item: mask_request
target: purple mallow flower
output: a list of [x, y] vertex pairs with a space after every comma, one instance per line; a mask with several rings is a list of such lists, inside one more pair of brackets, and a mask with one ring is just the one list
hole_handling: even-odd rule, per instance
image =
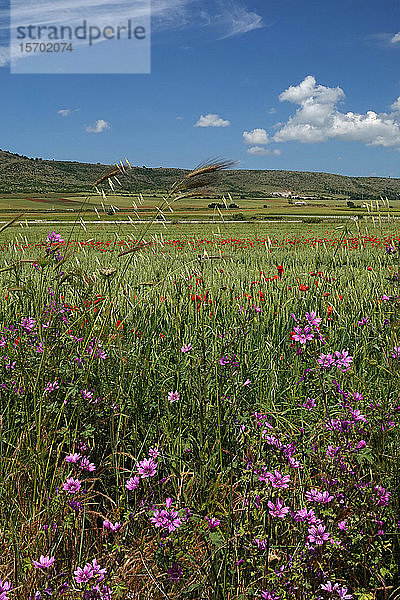
[[308, 409], [306, 410], [310, 410], [313, 409], [316, 405], [316, 400], [308, 397], [306, 402], [302, 404], [302, 407]]
[[269, 514], [274, 517], [281, 518], [279, 519], [284, 519], [290, 512], [290, 508], [284, 506], [283, 501], [278, 498], [275, 505], [272, 501], [268, 501]]
[[219, 526], [221, 522], [220, 520], [213, 516], [210, 517], [206, 516], [206, 520], [210, 529], [213, 529]]
[[76, 480], [71, 477], [71, 478], [67, 479], [65, 483], [63, 485], [63, 490], [69, 493], [76, 493], [80, 491], [81, 487], [81, 481], [77, 479]]
[[82, 469], [82, 470], [86, 470], [90, 472], [92, 472], [96, 470], [96, 466], [92, 463], [90, 463], [89, 459], [85, 457], [80, 461], [80, 465]]
[[74, 453], [66, 456], [65, 461], [71, 463], [77, 463], [81, 457], [81, 454], [75, 453]]
[[112, 523], [108, 520], [104, 520], [103, 525], [103, 526], [105, 529], [114, 533], [120, 529], [122, 525], [118, 522], [117, 522], [114, 524]]
[[289, 487], [290, 477], [289, 475], [284, 475], [275, 469], [274, 473], [266, 472], [259, 476], [259, 481], [269, 481], [273, 487], [278, 488], [286, 489]]
[[41, 555], [38, 562], [34, 560], [32, 561], [35, 568], [46, 569], [50, 567], [51, 567], [54, 562], [55, 558], [53, 557], [45, 556]]
[[380, 486], [376, 486], [375, 485], [374, 490], [376, 492], [377, 498], [377, 502], [378, 506], [384, 505], [388, 505], [390, 499], [391, 493], [391, 492], [386, 491], [385, 487]]
[[308, 340], [309, 341], [313, 341], [314, 335], [310, 326], [306, 325], [304, 328], [298, 327], [294, 327], [294, 332], [296, 332], [292, 335], [292, 339], [299, 342], [301, 344], [306, 344]]
[[307, 491], [306, 493], [306, 497], [309, 502], [314, 502], [326, 504], [332, 501], [334, 497], [330, 495], [328, 491], [320, 492], [320, 491], [316, 489], [312, 489], [311, 491]]
[[151, 458], [155, 459], [160, 456], [160, 452], [158, 449], [158, 447], [153, 447], [155, 448], [150, 448], [148, 453]]
[[9, 600], [9, 598], [7, 594], [11, 591], [13, 586], [12, 586], [11, 582], [7, 581], [0, 580], [0, 600]]
[[33, 330], [36, 326], [36, 321], [32, 318], [24, 317], [21, 322], [21, 326], [29, 333], [33, 331]]
[[44, 390], [44, 393], [50, 393], [54, 391], [55, 390], [59, 389], [59, 385], [57, 381], [53, 381], [55, 382], [48, 382]]
[[47, 242], [56, 243], [63, 243], [64, 241], [61, 236], [62, 235], [58, 234], [54, 231], [53, 232], [49, 232], [49, 233], [46, 239]]
[[312, 326], [318, 327], [322, 320], [320, 317], [317, 317], [316, 312], [317, 311], [311, 311], [310, 313], [306, 312], [305, 315], [309, 325]]
[[172, 392], [174, 391], [170, 391], [168, 394], [168, 399], [170, 403], [175, 402], [180, 400], [180, 395], [178, 391]]
[[349, 356], [349, 352], [343, 349], [341, 353], [337, 351], [335, 352], [336, 362], [336, 366], [343, 371], [346, 371], [350, 369], [351, 363], [353, 361], [353, 357]]
[[138, 476], [135, 476], [128, 479], [125, 485], [126, 489], [130, 490], [131, 491], [136, 490], [139, 485], [140, 480]]
[[[153, 513], [153, 517], [150, 518], [150, 520], [156, 527], [160, 527], [168, 530], [169, 534], [178, 529], [183, 522], [179, 514], [175, 509], [171, 508], [171, 511], [165, 510], [160, 510], [156, 509]], [[169, 509], [170, 504], [167, 499], [166, 505]]]
[[149, 459], [145, 459], [137, 463], [138, 472], [142, 479], [143, 478], [152, 477], [156, 474], [157, 468], [157, 463], [150, 458]]
[[365, 326], [370, 319], [370, 318], [368, 315], [367, 317], [363, 317], [356, 323], [360, 326]]
[[279, 600], [279, 597], [277, 596], [272, 592], [271, 593], [268, 589], [261, 591], [261, 598], [264, 600]]
[[309, 535], [308, 535], [307, 539], [310, 544], [322, 545], [324, 542], [329, 540], [330, 536], [326, 530], [325, 525], [319, 524], [317, 525], [312, 525], [308, 530]]
[[335, 365], [335, 360], [332, 354], [326, 354], [326, 355], [322, 353], [318, 359], [317, 358], [317, 363], [319, 364], [321, 368], [326, 369], [330, 368]]

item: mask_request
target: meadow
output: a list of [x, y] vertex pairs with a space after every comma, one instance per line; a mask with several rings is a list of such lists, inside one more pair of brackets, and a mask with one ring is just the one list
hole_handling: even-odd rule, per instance
[[2, 377], [0, 384], [0, 599], [83, 598], [265, 600], [394, 599], [400, 595], [399, 429], [400, 399], [400, 295], [399, 291], [400, 231], [395, 221], [380, 224], [267, 224], [153, 225], [144, 233], [140, 226], [62, 225], [56, 228], [32, 227], [22, 221], [0, 232], [0, 346]]

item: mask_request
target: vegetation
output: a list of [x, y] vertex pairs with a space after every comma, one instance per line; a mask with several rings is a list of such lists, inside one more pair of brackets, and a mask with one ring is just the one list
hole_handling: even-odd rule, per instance
[[[400, 198], [400, 179], [369, 177], [348, 177], [324, 173], [300, 172], [272, 170], [231, 170], [223, 174], [213, 186], [211, 197], [209, 189], [202, 194], [206, 197], [219, 199], [221, 194], [229, 192], [237, 196], [265, 198], [275, 191], [291, 190], [297, 193], [309, 194], [328, 198], [339, 195], [354, 200], [368, 200], [383, 197], [395, 200]], [[6, 194], [15, 193], [28, 193], [69, 192], [74, 193], [92, 190], [92, 184], [109, 168], [105, 165], [62, 161], [35, 159], [0, 150], [0, 193]], [[188, 171], [161, 167], [156, 169], [135, 166], [123, 182], [123, 191], [136, 194], [140, 192], [164, 192], [170, 188], [175, 181], [183, 177]]]
[[[16, 235], [12, 226], [3, 230], [3, 267], [0, 272], [0, 350], [2, 370], [0, 416], [0, 599], [70, 598], [70, 600], [124, 598], [306, 600], [396, 598], [400, 584], [399, 507], [400, 468], [398, 443], [400, 366], [399, 232], [391, 222], [377, 230], [304, 230], [304, 225], [286, 232], [278, 221], [266, 235], [246, 224], [234, 225], [241, 237], [221, 233], [193, 236], [190, 229], [173, 239], [152, 233], [160, 224], [114, 230], [115, 234], [56, 230], [28, 240], [29, 228]], [[179, 180], [161, 208], [161, 214], [197, 185], [199, 169]], [[225, 164], [203, 166], [218, 173]]]

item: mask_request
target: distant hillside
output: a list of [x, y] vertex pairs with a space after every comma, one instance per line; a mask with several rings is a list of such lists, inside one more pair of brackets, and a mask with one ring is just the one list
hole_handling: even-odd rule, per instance
[[[268, 196], [271, 192], [289, 190], [299, 193], [327, 196], [334, 194], [341, 194], [351, 197], [377, 198], [381, 196], [386, 196], [393, 199], [400, 198], [400, 179], [373, 177], [352, 177], [323, 173], [267, 170], [231, 170], [221, 174], [216, 185], [213, 189], [214, 193], [231, 193], [236, 195], [257, 196]], [[72, 193], [89, 191], [94, 181], [107, 171], [109, 165], [47, 160], [23, 156], [0, 150], [0, 193], [28, 193], [67, 192]], [[134, 167], [127, 177], [122, 178], [123, 190], [131, 192], [152, 192], [166, 190], [186, 172], [178, 169]]]

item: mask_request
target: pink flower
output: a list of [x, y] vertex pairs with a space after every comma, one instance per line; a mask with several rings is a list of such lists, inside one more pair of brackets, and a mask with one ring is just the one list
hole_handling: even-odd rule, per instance
[[153, 447], [155, 448], [150, 448], [148, 453], [150, 458], [155, 459], [160, 456], [160, 453], [157, 447]]
[[71, 478], [67, 479], [65, 483], [63, 485], [63, 490], [69, 493], [78, 493], [81, 488], [81, 484], [82, 482], [77, 479], [76, 480], [71, 477]]
[[377, 494], [377, 502], [378, 506], [387, 505], [388, 505], [390, 499], [391, 493], [387, 491], [381, 486], [376, 486], [375, 485], [374, 490]]
[[120, 529], [122, 525], [118, 522], [117, 522], [114, 524], [112, 524], [109, 520], [105, 520], [103, 523], [103, 527], [107, 530], [112, 532], [116, 532], [117, 531]]
[[44, 390], [44, 393], [50, 393], [54, 391], [55, 390], [59, 389], [59, 385], [56, 380], [52, 383], [53, 382], [48, 382]]
[[318, 545], [322, 545], [325, 541], [329, 540], [330, 536], [328, 532], [326, 532], [326, 527], [320, 524], [316, 526], [311, 526], [308, 530], [309, 534], [307, 539], [309, 543], [312, 543]]
[[357, 444], [356, 446], [356, 450], [359, 450], [365, 447], [366, 446], [366, 442], [365, 440], [360, 440]]
[[209, 529], [213, 529], [219, 526], [220, 526], [221, 521], [213, 516], [210, 517], [206, 516], [206, 520], [208, 523]]
[[85, 457], [80, 461], [80, 465], [83, 470], [88, 470], [86, 471], [92, 472], [96, 470], [96, 466], [92, 463]]
[[325, 503], [329, 503], [334, 497], [329, 495], [328, 491], [321, 492], [316, 489], [312, 489], [311, 491], [307, 491], [306, 493], [306, 497], [308, 501], [312, 502]]
[[302, 407], [307, 408], [305, 409], [310, 410], [314, 408], [316, 404], [316, 400], [308, 397], [306, 402], [302, 404]]
[[163, 527], [164, 523], [164, 516], [162, 513], [166, 512], [164, 511], [159, 511], [157, 508], [153, 513], [153, 517], [150, 518], [150, 520], [155, 526], [156, 527]]
[[316, 312], [314, 311], [309, 312], [311, 313], [306, 312], [305, 315], [309, 325], [312, 326], [318, 327], [322, 320], [321, 318], [316, 316]]
[[[161, 527], [168, 530], [170, 534], [182, 525], [182, 520], [176, 510], [172, 508], [169, 513], [168, 510], [160, 510], [156, 509], [153, 513], [153, 517], [150, 518], [150, 521], [157, 527]], [[171, 500], [170, 498], [166, 500]]]
[[75, 453], [74, 454], [70, 454], [66, 456], [65, 461], [71, 463], [77, 463], [81, 457], [81, 454]]
[[155, 462], [150, 458], [149, 459], [145, 459], [136, 464], [139, 474], [142, 478], [153, 477], [156, 473], [158, 464]]
[[190, 342], [189, 344], [185, 344], [181, 347], [181, 351], [182, 353], [186, 353], [190, 351], [191, 349], [192, 351], [192, 347]]
[[279, 519], [284, 519], [290, 511], [290, 507], [284, 507], [283, 504], [283, 500], [282, 502], [279, 498], [276, 500], [276, 504], [274, 504], [270, 501], [268, 502], [269, 514], [274, 517], [281, 518]]
[[0, 580], [0, 600], [9, 600], [7, 593], [12, 590], [12, 584], [8, 581], [6, 581]]
[[168, 394], [168, 399], [170, 403], [177, 401], [181, 400], [180, 399], [180, 395], [178, 391], [172, 392], [174, 391], [170, 391]]
[[107, 571], [104, 567], [103, 570], [98, 563], [96, 559], [93, 559], [93, 560], [90, 566], [92, 567], [93, 572], [94, 576], [98, 576], [98, 581], [99, 581], [103, 580], [105, 575]]
[[182, 519], [180, 517], [178, 513], [175, 509], [171, 509], [169, 513], [167, 512], [169, 511], [162, 511], [164, 519], [164, 527], [168, 529], [169, 533], [171, 533], [178, 528], [179, 528], [182, 523]]
[[366, 423], [367, 421], [366, 417], [362, 414], [361, 415], [361, 411], [357, 409], [353, 410], [350, 409], [350, 411], [354, 421], [356, 422], [361, 421]]
[[338, 584], [331, 585], [333, 584], [329, 581], [327, 581], [326, 584], [321, 584], [320, 588], [331, 593], [335, 591], [338, 587]]
[[262, 476], [258, 479], [262, 480], [261, 477], [263, 477], [265, 481], [270, 481], [273, 487], [278, 488], [286, 489], [290, 486], [288, 484], [290, 481], [290, 475], [282, 475], [279, 471], [275, 470], [273, 475], [271, 472], [267, 472]]
[[125, 486], [127, 489], [132, 491], [136, 489], [139, 485], [140, 480], [138, 476], [134, 476], [134, 477], [129, 478], [126, 483]]
[[94, 577], [94, 573], [92, 565], [89, 564], [91, 563], [87, 563], [84, 567], [83, 569], [79, 567], [74, 571], [74, 577], [76, 582], [79, 583], [85, 583]]
[[306, 344], [308, 340], [309, 341], [312, 341], [314, 337], [314, 333], [313, 335], [310, 325], [306, 325], [303, 329], [300, 327], [294, 327], [294, 332], [292, 336], [292, 339], [299, 342], [301, 344]]
[[335, 352], [336, 362], [336, 367], [338, 368], [344, 372], [349, 370], [351, 365], [351, 362], [353, 362], [353, 357], [349, 356], [349, 352], [343, 349], [341, 353], [337, 351]]
[[39, 559], [39, 561], [32, 561], [35, 568], [39, 568], [44, 569], [51, 567], [54, 562], [55, 558], [53, 557], [45, 556], [41, 555]]
[[338, 522], [338, 528], [343, 531], [347, 531], [348, 529], [348, 527], [346, 523], [346, 519], [342, 520], [343, 521]]

